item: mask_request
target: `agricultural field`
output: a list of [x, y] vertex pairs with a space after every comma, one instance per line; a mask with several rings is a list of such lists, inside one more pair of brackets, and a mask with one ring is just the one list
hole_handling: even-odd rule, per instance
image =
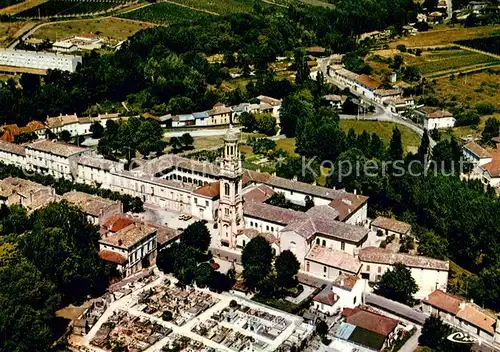
[[389, 144], [392, 134], [393, 129], [396, 127], [401, 131], [403, 146], [406, 152], [416, 152], [420, 143], [421, 137], [407, 127], [390, 122], [351, 120], [340, 120], [340, 126], [346, 134], [352, 127], [357, 134], [361, 134], [365, 129], [369, 134], [376, 133], [387, 146]]
[[108, 10], [121, 4], [123, 2], [117, 1], [82, 1], [60, 0], [50, 0], [35, 7], [30, 8], [17, 14], [18, 17], [33, 18], [43, 17], [64, 16], [79, 15], [90, 14], [103, 11]]
[[473, 108], [478, 104], [487, 104], [495, 106], [500, 111], [500, 69], [493, 69], [487, 71], [461, 76], [456, 76], [452, 81], [448, 78], [438, 79], [434, 85], [435, 95], [438, 100], [443, 102], [447, 105], [455, 105], [465, 108]]
[[464, 46], [492, 53], [500, 56], [500, 35], [495, 36], [468, 40], [457, 41], [456, 43]]
[[39, 5], [47, 1], [48, 0], [24, 0], [26, 1], [18, 2], [16, 3], [7, 7], [1, 8], [0, 9], [0, 14], [6, 14], [13, 15], [19, 13], [28, 9]]
[[408, 54], [404, 55], [405, 63], [418, 68], [423, 76], [436, 76], [440, 73], [446, 73], [454, 71], [458, 72], [480, 66], [486, 66], [500, 64], [500, 60], [492, 56], [468, 50], [453, 48], [443, 50], [435, 50], [431, 51], [427, 50], [423, 52], [421, 56], [415, 56]]
[[130, 19], [166, 24], [171, 24], [183, 22], [190, 22], [208, 18], [213, 15], [205, 12], [193, 10], [185, 7], [169, 3], [157, 3], [150, 6], [143, 7], [131, 12], [127, 12], [119, 17]]
[[18, 3], [24, 1], [22, 0], [0, 0], [0, 8], [5, 8]]
[[253, 0], [170, 0], [173, 2], [193, 8], [206, 11], [211, 13], [224, 15], [224, 14], [240, 12], [251, 12], [253, 7]]
[[450, 44], [455, 41], [467, 40], [479, 38], [489, 37], [500, 34], [500, 25], [496, 25], [476, 27], [470, 27], [466, 28], [457, 25], [456, 27], [449, 28], [449, 27], [433, 29], [426, 32], [420, 32], [413, 36], [405, 37], [388, 45], [392, 48], [396, 48], [396, 46], [402, 44], [408, 47], [442, 46], [443, 45]]
[[150, 28], [151, 24], [132, 21], [113, 17], [113, 18], [66, 21], [62, 23], [55, 22], [44, 26], [38, 29], [33, 35], [33, 37], [41, 39], [47, 39], [53, 41], [64, 36], [69, 36], [87, 33], [92, 33], [120, 41], [126, 39], [140, 30]]
[[0, 47], [4, 47], [17, 36], [34, 27], [37, 24], [34, 22], [29, 22], [17, 21], [15, 22], [0, 22]]

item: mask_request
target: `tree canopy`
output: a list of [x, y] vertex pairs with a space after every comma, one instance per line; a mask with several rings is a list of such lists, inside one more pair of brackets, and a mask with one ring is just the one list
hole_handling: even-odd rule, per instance
[[414, 301], [413, 296], [418, 290], [418, 287], [413, 277], [412, 277], [410, 269], [400, 263], [396, 263], [393, 268], [385, 272], [377, 283], [375, 289], [375, 293], [376, 293], [390, 299], [409, 305], [413, 305]]
[[250, 240], [243, 250], [242, 254], [243, 276], [246, 286], [251, 290], [259, 289], [271, 272], [273, 255], [271, 247], [268, 241], [263, 236], [257, 236]]

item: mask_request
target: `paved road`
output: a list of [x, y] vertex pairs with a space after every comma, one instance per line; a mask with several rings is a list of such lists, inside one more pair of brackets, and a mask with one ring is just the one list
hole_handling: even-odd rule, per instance
[[[407, 120], [395, 116], [382, 105], [379, 103], [371, 100], [362, 95], [355, 91], [351, 90], [351, 93], [355, 95], [360, 99], [371, 105], [374, 105], [376, 108], [376, 113], [373, 115], [361, 118], [350, 115], [340, 115], [340, 119], [358, 119], [378, 121], [382, 121], [391, 122], [405, 126], [409, 128], [414, 131], [421, 136], [423, 135], [423, 128]], [[327, 58], [319, 59], [318, 64], [319, 69], [323, 72], [325, 79], [331, 83], [341, 88], [346, 88], [343, 84], [335, 80], [334, 78], [327, 74], [328, 60], [329, 62], [328, 56]], [[436, 143], [434, 140], [430, 139], [430, 145], [432, 149]]]
[[[225, 135], [228, 129], [227, 128], [224, 128], [220, 129], [198, 129], [188, 130], [184, 129], [183, 131], [170, 131], [165, 133], [165, 136], [169, 138], [174, 137], [179, 137], [183, 135], [184, 133], [188, 133], [193, 137], [219, 136], [221, 136]], [[234, 127], [235, 130], [240, 131], [240, 127]]]

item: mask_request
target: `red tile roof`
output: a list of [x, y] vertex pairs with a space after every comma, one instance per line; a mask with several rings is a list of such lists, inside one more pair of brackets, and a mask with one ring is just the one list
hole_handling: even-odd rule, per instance
[[374, 312], [368, 311], [364, 309], [358, 308], [354, 308], [346, 318], [346, 322], [350, 324], [376, 333], [386, 337], [397, 327], [398, 321], [394, 319], [384, 316]]
[[426, 117], [429, 118], [433, 119], [434, 118], [444, 118], [453, 117], [453, 116], [449, 111], [445, 110], [438, 110], [436, 111], [427, 113]]
[[381, 86], [381, 83], [368, 75], [362, 74], [363, 75], [359, 75], [356, 79], [357, 82], [362, 85], [369, 88], [370, 89], [376, 89]]
[[262, 203], [269, 199], [274, 193], [274, 191], [269, 187], [265, 185], [261, 185], [247, 192], [243, 195], [245, 201], [248, 202], [253, 202]]
[[106, 221], [104, 225], [108, 230], [109, 231], [113, 232], [117, 232], [134, 223], [134, 220], [131, 219], [123, 215], [117, 215], [111, 217]]
[[407, 223], [403, 222], [390, 218], [379, 216], [370, 225], [375, 226], [379, 228], [384, 229], [398, 233], [402, 234], [406, 234], [407, 233], [411, 230], [411, 226]]
[[488, 163], [483, 165], [482, 168], [488, 172], [491, 178], [492, 177], [500, 177], [500, 149], [495, 149], [497, 150], [491, 150], [490, 152], [492, 159], [492, 161]]
[[332, 284], [335, 286], [348, 290], [352, 290], [358, 281], [359, 279], [357, 276], [353, 275], [345, 274], [341, 274]]
[[103, 260], [117, 264], [122, 265], [126, 263], [127, 262], [127, 258], [121, 254], [113, 251], [107, 250], [101, 250], [99, 253], [100, 258]]
[[480, 158], [487, 158], [491, 157], [491, 154], [484, 148], [475, 142], [471, 142], [467, 144], [464, 147]]
[[462, 299], [458, 297], [444, 292], [440, 290], [435, 290], [427, 297], [422, 301], [438, 309], [446, 312], [455, 315], [459, 312]]
[[213, 182], [205, 185], [193, 191], [193, 193], [202, 196], [210, 198], [215, 198], [219, 197], [220, 193], [220, 182]]
[[457, 313], [457, 317], [487, 332], [491, 335], [495, 335], [495, 328], [496, 318], [491, 316], [477, 306], [470, 304], [466, 304], [463, 309], [462, 309]]
[[331, 286], [327, 286], [313, 298], [313, 301], [328, 305], [328, 306], [332, 306], [338, 301], [339, 297], [331, 290]]

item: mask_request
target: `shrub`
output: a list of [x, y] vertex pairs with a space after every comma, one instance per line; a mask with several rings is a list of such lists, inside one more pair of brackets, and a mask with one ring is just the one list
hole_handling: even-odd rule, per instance
[[162, 314], [162, 319], [165, 321], [171, 321], [173, 318], [172, 312], [168, 311], [164, 311]]
[[496, 112], [496, 108], [494, 105], [487, 103], [478, 103], [475, 108], [480, 115], [491, 115]]
[[229, 305], [231, 309], [232, 308], [236, 308], [238, 305], [237, 301], [233, 299], [234, 300], [231, 300]]
[[407, 50], [405, 45], [401, 44], [400, 45], [396, 45], [398, 46], [395, 48], [401, 52], [406, 52]]

